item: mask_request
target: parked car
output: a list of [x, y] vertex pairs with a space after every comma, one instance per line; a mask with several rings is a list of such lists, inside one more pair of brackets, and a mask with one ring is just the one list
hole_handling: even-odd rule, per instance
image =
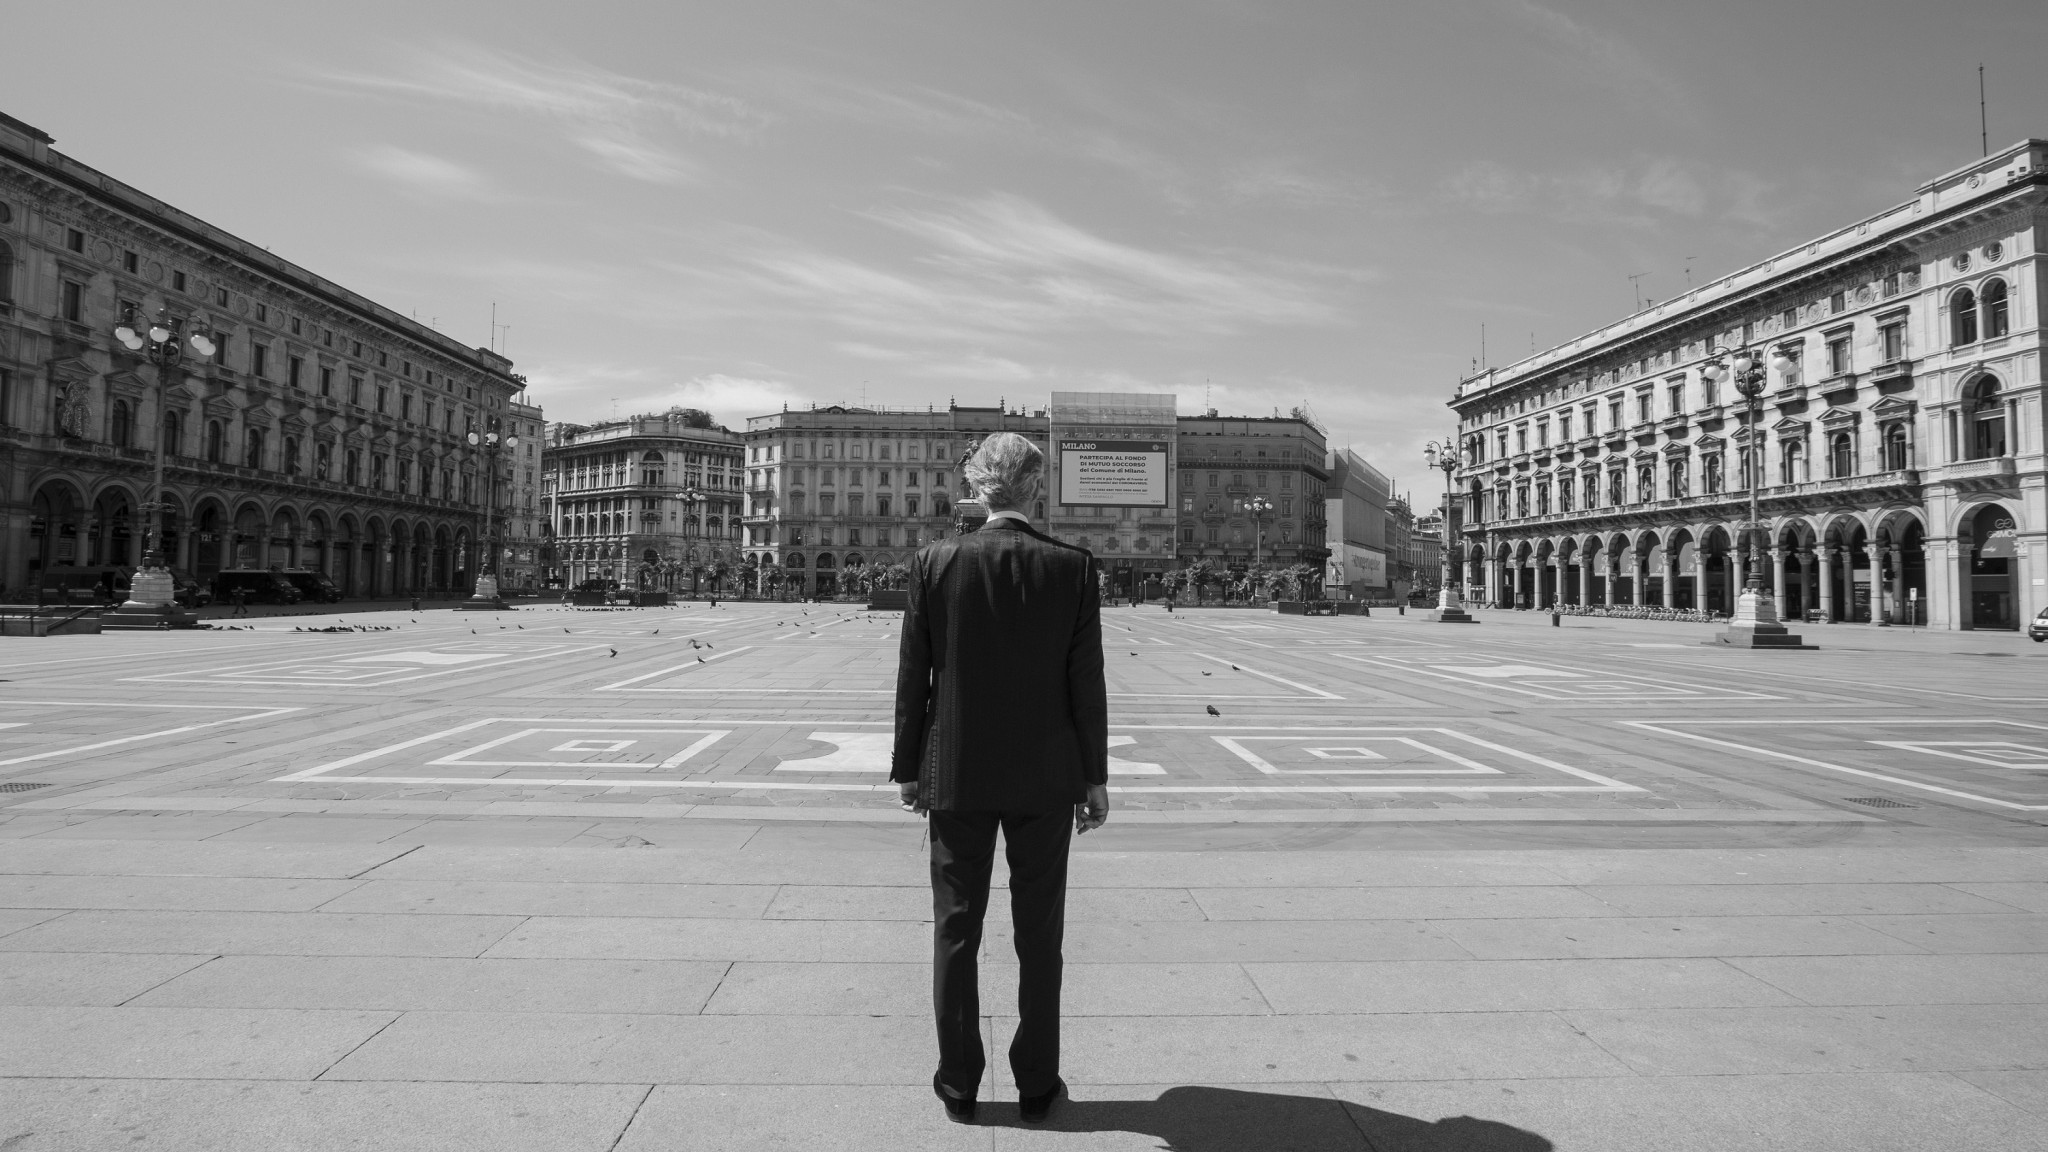
[[298, 589], [303, 599], [310, 602], [337, 603], [343, 599], [342, 591], [326, 574], [308, 569], [284, 569], [281, 574]]
[[38, 601], [43, 604], [87, 606], [97, 604], [108, 605], [121, 603], [129, 594], [132, 569], [116, 565], [60, 565], [43, 569], [38, 580]]
[[2028, 635], [2033, 641], [2038, 643], [2048, 641], [2048, 608], [2044, 608], [2030, 623], [2028, 630]]
[[296, 604], [305, 597], [282, 570], [258, 569], [230, 569], [219, 572], [214, 579], [213, 586], [214, 600], [225, 603], [232, 601], [235, 591], [240, 588], [246, 592], [246, 603]]
[[211, 591], [193, 578], [190, 574], [178, 569], [171, 569], [175, 587], [175, 599], [178, 604], [187, 608], [196, 608], [203, 607], [211, 603], [213, 599]]

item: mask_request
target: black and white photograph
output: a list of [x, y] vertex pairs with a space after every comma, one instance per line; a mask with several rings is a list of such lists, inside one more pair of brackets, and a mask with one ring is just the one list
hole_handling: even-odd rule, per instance
[[749, 0], [355, 0], [349, 4], [75, 0], [10, 5], [0, 34], [0, 1152], [2048, 1152], [2048, 7], [2035, 0], [1439, 0]]

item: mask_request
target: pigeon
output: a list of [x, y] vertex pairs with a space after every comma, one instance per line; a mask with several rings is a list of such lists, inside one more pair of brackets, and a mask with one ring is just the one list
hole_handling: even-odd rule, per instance
[[523, 625], [515, 625], [515, 627], [519, 629], [519, 630], [523, 630]]
[[608, 649], [609, 657], [616, 657], [617, 653], [616, 649]]
[[692, 638], [691, 643], [694, 650], [701, 647], [698, 642], [693, 639]]
[[709, 642], [706, 642], [704, 646], [706, 649], [716, 647]]
[[698, 663], [702, 664], [706, 662], [704, 658], [700, 656], [696, 658]]
[[1240, 670], [1237, 665], [1232, 664], [1231, 666], [1232, 670], [1236, 671]]
[[1205, 677], [1214, 675], [1213, 673], [1205, 670], [1201, 672], [1201, 675], [1205, 676]]
[[651, 635], [659, 635], [659, 629], [655, 629]]
[[566, 634], [570, 632], [570, 629], [564, 627], [563, 630]]
[[1128, 654], [1133, 657], [1135, 657], [1139, 654], [1132, 652]]
[[1213, 704], [1206, 707], [1207, 713], [1213, 717], [1220, 717], [1220, 712]]
[[477, 634], [475, 629], [473, 628], [471, 629], [470, 630], [471, 634], [473, 635]]

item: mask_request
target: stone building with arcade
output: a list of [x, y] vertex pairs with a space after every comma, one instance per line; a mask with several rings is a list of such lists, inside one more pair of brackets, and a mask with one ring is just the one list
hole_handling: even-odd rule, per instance
[[[465, 434], [501, 426], [522, 383], [504, 357], [453, 340], [56, 151], [48, 134], [0, 114], [0, 590], [9, 598], [36, 599], [45, 574], [58, 567], [135, 565], [140, 559], [156, 451], [166, 453], [164, 541], [171, 566], [203, 583], [227, 567], [308, 567], [326, 572], [351, 596], [470, 590], [486, 519], [486, 467]], [[160, 407], [157, 368], [116, 341], [112, 331], [130, 311], [152, 318], [162, 312], [215, 334], [215, 356], [185, 359], [166, 382]]]
[[[1838, 622], [1916, 624], [1945, 629], [2015, 629], [2048, 605], [2048, 480], [2042, 388], [2044, 239], [2048, 239], [2048, 141], [2027, 140], [1925, 183], [1907, 201], [1528, 359], [1461, 380], [1454, 399], [1461, 445], [1459, 570], [1469, 599], [1502, 606], [1641, 604], [1728, 613], [1752, 563], [1787, 617]], [[1755, 422], [1725, 371], [1734, 352], [1746, 349], [1767, 372]], [[1751, 476], [1757, 483], [1763, 551], [1750, 556], [1747, 531]]]
[[547, 431], [541, 492], [548, 582], [573, 587], [591, 580], [612, 581], [625, 588], [689, 591], [718, 584], [740, 566], [742, 457], [740, 435], [714, 423], [702, 412], [676, 408], [663, 412], [589, 424], [552, 423]]

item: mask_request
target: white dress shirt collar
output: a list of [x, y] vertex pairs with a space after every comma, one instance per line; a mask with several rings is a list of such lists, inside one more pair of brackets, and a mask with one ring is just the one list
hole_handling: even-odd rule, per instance
[[1023, 513], [1013, 510], [1003, 510], [990, 513], [985, 523], [992, 523], [1000, 519], [1013, 519], [1025, 527], [1029, 526], [1028, 518]]

